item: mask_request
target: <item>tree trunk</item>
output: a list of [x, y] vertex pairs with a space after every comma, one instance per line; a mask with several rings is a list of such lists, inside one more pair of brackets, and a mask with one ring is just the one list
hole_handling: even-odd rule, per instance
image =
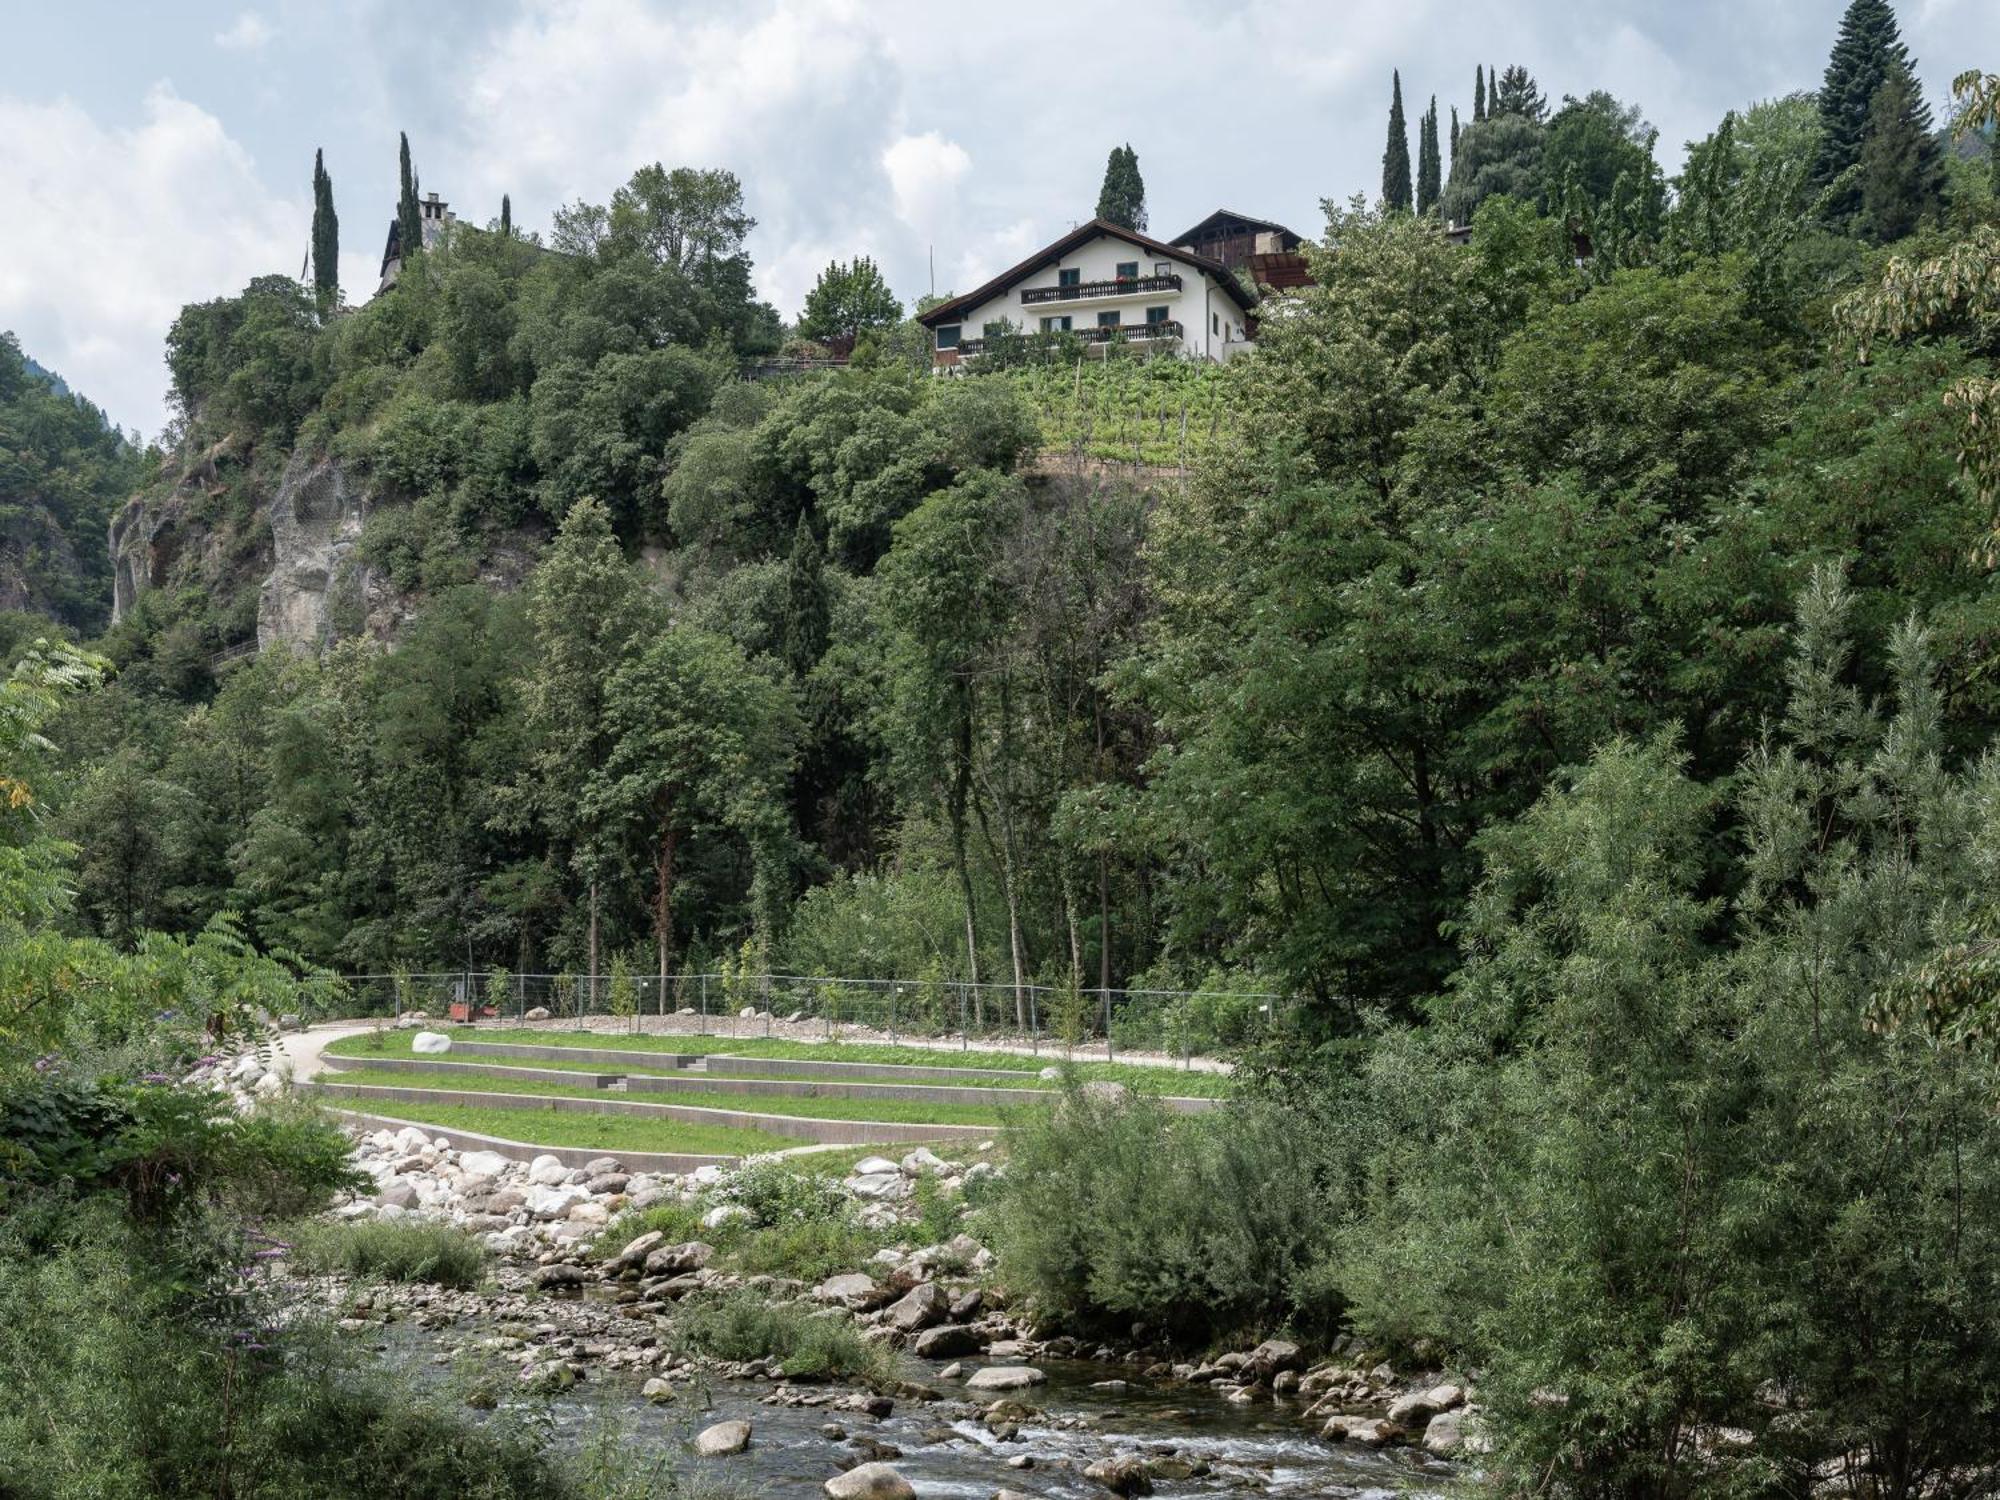
[[979, 971], [974, 893], [969, 870], [966, 825], [966, 811], [970, 793], [970, 708], [962, 716], [956, 737], [959, 754], [948, 799], [948, 812], [954, 856], [963, 902], [969, 983], [973, 986], [975, 1018], [983, 1022], [983, 1003], [979, 987]]
[[658, 1006], [660, 1014], [664, 1015], [672, 946], [672, 890], [678, 834], [671, 822], [662, 819], [656, 856], [656, 888], [654, 912], [658, 971]]

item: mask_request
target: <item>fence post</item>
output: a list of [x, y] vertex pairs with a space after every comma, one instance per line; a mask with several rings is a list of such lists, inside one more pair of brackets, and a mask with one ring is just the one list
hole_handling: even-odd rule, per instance
[[1036, 989], [1030, 988], [1028, 995], [1031, 1033], [1031, 1055], [1039, 1058], [1039, 1025]]
[[708, 996], [708, 977], [705, 973], [700, 976], [700, 1009], [699, 1034], [706, 1036], [708, 1024], [707, 1000]]
[[901, 993], [901, 984], [891, 985], [890, 998], [890, 1018], [889, 1031], [892, 1043], [898, 1041], [897, 1026], [897, 1003]]
[[1110, 993], [1107, 989], [1104, 993], [1104, 1006], [1107, 1062], [1115, 1061], [1115, 1046], [1112, 1030], [1113, 1017]]
[[958, 992], [960, 1019], [961, 1051], [968, 1050], [967, 1025], [967, 1012], [965, 986], [962, 981], [958, 986]]

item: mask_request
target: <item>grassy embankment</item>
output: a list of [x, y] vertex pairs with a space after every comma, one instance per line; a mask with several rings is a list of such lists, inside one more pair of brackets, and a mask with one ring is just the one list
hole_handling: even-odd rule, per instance
[[[1040, 1089], [1052, 1086], [1038, 1075], [1045, 1066], [1067, 1067], [1081, 1081], [1116, 1081], [1136, 1091], [1183, 1096], [1224, 1097], [1232, 1090], [1229, 1074], [1147, 1065], [1086, 1061], [1066, 1062], [1054, 1050], [1035, 1056], [996, 1051], [935, 1049], [879, 1043], [807, 1042], [784, 1039], [601, 1033], [487, 1026], [445, 1029], [455, 1039], [489, 1042], [754, 1059], [809, 1060], [957, 1069], [1002, 1070], [1013, 1077], [967, 1079], [972, 1086]], [[411, 1056], [412, 1032], [387, 1028], [364, 1036], [341, 1039], [326, 1050], [345, 1057]], [[523, 1067], [575, 1069], [582, 1072], [639, 1074], [674, 1073], [675, 1069], [563, 1060], [521, 1060]], [[457, 1060], [504, 1064], [509, 1059], [467, 1054]]]
[[867, 1122], [986, 1126], [1001, 1127], [1007, 1111], [984, 1105], [816, 1095], [808, 1097], [708, 1091], [679, 1094], [615, 1094], [587, 1085], [570, 1086], [540, 1079], [516, 1079], [482, 1073], [461, 1078], [362, 1068], [326, 1075], [321, 1081], [412, 1089], [458, 1090], [549, 1098], [603, 1099], [803, 1118]]

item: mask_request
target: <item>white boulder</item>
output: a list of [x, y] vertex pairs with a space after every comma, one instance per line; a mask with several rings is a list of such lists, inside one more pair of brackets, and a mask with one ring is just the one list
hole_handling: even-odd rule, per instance
[[412, 1038], [411, 1049], [414, 1054], [425, 1055], [435, 1055], [447, 1053], [451, 1047], [451, 1038], [443, 1033], [425, 1030], [419, 1032]]

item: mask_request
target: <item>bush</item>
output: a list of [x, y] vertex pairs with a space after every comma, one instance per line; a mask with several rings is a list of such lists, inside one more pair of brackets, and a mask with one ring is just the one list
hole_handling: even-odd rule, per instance
[[1331, 1332], [1342, 1308], [1319, 1269], [1331, 1261], [1336, 1206], [1299, 1154], [1298, 1119], [1250, 1102], [1199, 1115], [1175, 1115], [1143, 1097], [1099, 1102], [1072, 1083], [1055, 1109], [1021, 1118], [1011, 1136], [1009, 1169], [988, 1214], [1004, 1276], [1043, 1312], [1085, 1327], [1110, 1327], [1142, 1318], [1181, 1340], [1200, 1341], [1237, 1333], [1264, 1334], [1286, 1323], [1309, 1335]]
[[746, 1289], [720, 1295], [689, 1298], [679, 1305], [670, 1334], [680, 1352], [738, 1361], [778, 1358], [787, 1377], [795, 1379], [848, 1379], [881, 1386], [895, 1379], [895, 1358], [887, 1348], [867, 1341], [848, 1315], [794, 1303], [768, 1302], [761, 1293]]
[[461, 1289], [477, 1287], [485, 1278], [487, 1253], [475, 1239], [452, 1226], [406, 1219], [392, 1221], [312, 1222], [299, 1226], [292, 1235], [292, 1263], [313, 1274], [336, 1274], [395, 1282], [423, 1282]]
[[245, 1500], [311, 1495], [326, 1500], [481, 1496], [488, 1500], [579, 1500], [613, 1493], [611, 1480], [581, 1474], [547, 1452], [540, 1433], [525, 1419], [496, 1414], [476, 1428], [395, 1380], [354, 1366], [349, 1348], [319, 1327], [287, 1321], [282, 1330], [253, 1284], [228, 1296], [189, 1302], [187, 1287], [168, 1272], [172, 1245], [127, 1226], [110, 1200], [50, 1196], [19, 1203], [0, 1225], [0, 1453], [0, 1493], [25, 1497], [138, 1497], [229, 1494]]

